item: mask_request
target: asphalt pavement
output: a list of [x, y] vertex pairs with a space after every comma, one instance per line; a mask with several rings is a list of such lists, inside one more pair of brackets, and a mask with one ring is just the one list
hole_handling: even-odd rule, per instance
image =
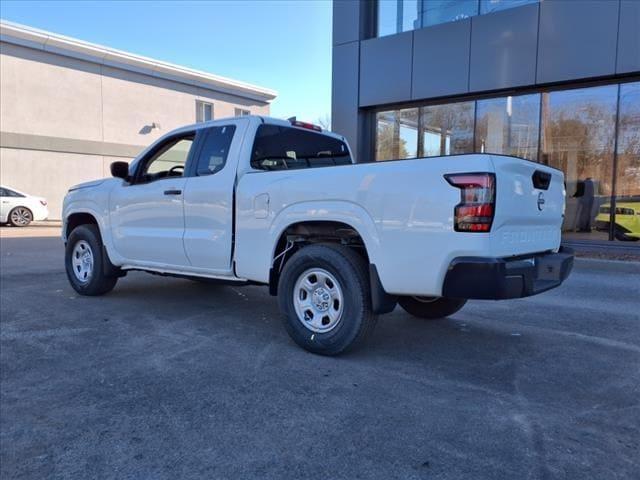
[[312, 355], [295, 346], [283, 330], [277, 304], [264, 288], [211, 285], [135, 272], [120, 280], [114, 291], [104, 297], [79, 297], [68, 285], [64, 270], [61, 239], [26, 230], [15, 236], [4, 226], [0, 241], [0, 479], [202, 479], [637, 479], [640, 471], [640, 263], [579, 260], [573, 274], [561, 288], [527, 299], [496, 302], [475, 300], [449, 319], [426, 321], [413, 318], [400, 309], [380, 317], [374, 336], [361, 350], [334, 359]]

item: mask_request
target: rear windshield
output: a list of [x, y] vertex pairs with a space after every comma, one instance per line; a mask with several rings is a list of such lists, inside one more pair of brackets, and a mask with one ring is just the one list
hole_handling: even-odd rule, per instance
[[277, 170], [310, 168], [339, 165], [344, 165], [352, 163], [346, 143], [342, 141], [332, 137], [318, 133], [297, 128], [264, 124], [258, 128], [252, 152], [251, 163], [252, 168], [264, 170]]

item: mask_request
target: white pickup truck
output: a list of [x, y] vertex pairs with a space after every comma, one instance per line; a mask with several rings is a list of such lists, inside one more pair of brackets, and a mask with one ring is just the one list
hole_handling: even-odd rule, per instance
[[99, 295], [111, 291], [119, 278], [131, 270], [238, 284], [264, 284], [278, 297], [288, 334], [303, 348], [326, 355], [339, 354], [362, 342], [374, 327], [377, 314], [389, 312], [398, 304], [408, 312], [420, 318], [440, 318], [457, 312], [468, 299], [504, 299], [530, 296], [562, 284], [573, 266], [573, 254], [559, 246], [565, 199], [563, 173], [545, 165], [507, 156], [476, 154], [373, 163], [354, 163], [345, 138], [302, 122], [251, 116], [202, 123], [171, 131], [141, 153], [132, 163], [114, 162], [111, 167], [112, 178], [72, 186], [65, 199], [63, 208], [66, 273], [73, 288], [81, 295]]

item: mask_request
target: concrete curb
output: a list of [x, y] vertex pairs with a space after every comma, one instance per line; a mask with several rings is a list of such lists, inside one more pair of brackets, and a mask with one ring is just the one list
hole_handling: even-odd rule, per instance
[[62, 225], [62, 221], [58, 220], [46, 220], [42, 221], [36, 221], [32, 222], [31, 227], [61, 227]]
[[575, 268], [586, 268], [609, 272], [630, 273], [635, 273], [640, 274], [640, 262], [636, 261], [622, 260], [610, 260], [578, 257], [580, 258], [575, 258], [574, 262]]

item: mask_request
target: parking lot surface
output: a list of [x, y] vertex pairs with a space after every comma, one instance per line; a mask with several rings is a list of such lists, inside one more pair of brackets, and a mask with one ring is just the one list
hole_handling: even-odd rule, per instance
[[381, 317], [373, 337], [363, 349], [338, 358], [317, 357], [294, 346], [281, 326], [276, 302], [264, 288], [219, 286], [134, 272], [120, 281], [112, 293], [103, 297], [80, 297], [69, 287], [64, 272], [61, 240], [25, 229], [15, 236], [5, 228], [1, 236], [0, 399], [0, 478], [289, 479], [462, 479], [637, 479], [640, 466], [640, 273], [637, 264], [581, 261], [563, 287], [533, 298], [499, 302], [471, 302], [452, 318], [429, 322], [413, 318], [400, 309]]

